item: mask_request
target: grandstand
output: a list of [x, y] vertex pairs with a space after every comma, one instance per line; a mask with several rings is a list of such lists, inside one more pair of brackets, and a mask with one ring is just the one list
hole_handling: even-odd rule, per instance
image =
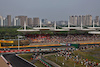
[[[31, 29], [28, 29], [27, 31], [26, 27], [26, 23], [24, 23], [24, 29], [19, 29], [16, 31], [23, 32], [25, 35], [25, 40], [21, 40], [20, 43], [21, 41], [20, 46], [24, 47], [22, 46], [27, 46], [42, 45], [48, 45], [46, 46], [50, 45], [48, 46], [52, 45], [51, 46], [53, 45], [53, 47], [55, 43], [56, 47], [58, 43], [58, 46], [64, 44], [65, 45], [69, 43], [72, 44], [70, 43], [74, 44], [73, 43], [81, 42], [85, 42], [90, 41], [88, 42], [98, 41], [99, 43], [100, 39], [100, 35], [96, 35], [88, 34], [88, 32], [90, 29], [87, 31], [88, 30], [84, 31], [83, 31], [82, 25], [81, 28], [79, 26], [79, 29], [81, 29], [82, 27], [82, 30], [78, 30], [74, 30], [75, 28], [74, 27], [70, 27], [70, 24], [69, 26], [64, 28], [62, 27], [64, 29], [56, 29], [56, 21], [54, 27], [50, 28], [46, 27], [48, 28], [44, 28], [41, 26], [41, 22], [40, 25], [40, 27]], [[52, 34], [47, 34], [46, 31], [45, 32], [43, 35], [42, 32], [41, 31], [44, 31], [45, 30], [52, 31], [54, 33]], [[34, 32], [32, 31], [36, 32], [34, 31], [40, 31], [41, 33], [39, 34], [31, 34], [28, 32]], [[18, 42], [16, 45], [17, 47]], [[70, 29], [65, 29], [68, 28]], [[73, 29], [72, 31], [70, 30]], [[60, 35], [59, 33], [60, 31]]]
[[84, 35], [80, 34], [76, 35], [78, 34], [70, 35], [61, 35], [63, 34], [56, 35], [58, 34], [52, 35], [48, 34], [46, 35], [40, 34], [42, 35], [37, 34], [31, 35], [27, 34], [29, 35], [26, 35], [26, 38], [30, 40], [31, 42], [36, 43], [50, 43], [48, 42], [53, 43], [67, 42], [73, 42], [77, 41], [75, 42], [79, 41], [77, 42], [82, 41], [99, 41], [100, 39], [100, 35], [88, 35], [90, 34]]
[[[84, 46], [91, 45], [99, 45], [100, 43], [100, 35], [96, 35], [86, 34], [66, 34], [68, 33], [64, 34], [60, 34], [56, 33], [58, 34], [55, 33], [54, 35], [50, 34], [26, 34], [25, 36], [25, 40], [20, 40], [20, 48], [32, 48], [41, 47], [45, 47], [49, 46], [47, 47], [59, 46], [63, 45], [63, 46], [67, 45], [65, 46], [75, 46], [77, 49], [79, 46], [83, 46], [86, 45]], [[12, 42], [10, 46], [6, 46], [9, 44], [5, 44], [0, 48], [19, 48], [17, 47], [18, 45], [18, 41], [14, 41], [14, 42], [13, 44]], [[12, 43], [13, 45], [12, 47]], [[14, 45], [15, 44], [17, 45]]]

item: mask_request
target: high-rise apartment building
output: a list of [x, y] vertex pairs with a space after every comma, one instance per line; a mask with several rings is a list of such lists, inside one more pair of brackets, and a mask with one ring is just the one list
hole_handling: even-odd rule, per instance
[[28, 23], [28, 26], [33, 26], [32, 19], [33, 18], [29, 18], [27, 19]]
[[39, 26], [40, 22], [39, 18], [37, 17], [38, 18], [33, 18], [33, 26]]
[[0, 26], [3, 26], [3, 18], [4, 17], [0, 16]]
[[11, 26], [11, 15], [7, 15], [7, 23], [8, 25], [6, 26]]
[[[84, 15], [81, 15], [77, 16], [70, 16], [70, 24], [73, 25], [77, 26], [81, 26], [81, 22], [82, 24], [82, 25], [86, 26], [84, 25], [91, 26], [92, 26], [92, 16], [90, 15], [82, 16]], [[97, 19], [98, 21], [98, 16]]]
[[71, 16], [69, 17], [70, 25], [74, 25], [74, 16]]
[[99, 26], [100, 25], [99, 22], [99, 16], [96, 16], [95, 19], [95, 25]]
[[70, 24], [76, 26], [78, 25], [77, 20], [78, 22], [78, 16], [74, 15], [76, 16], [70, 16]]
[[18, 18], [14, 18], [13, 21], [13, 26], [21, 26], [20, 23], [20, 19]]
[[92, 26], [92, 16], [90, 15], [86, 15], [86, 25], [88, 26]]
[[82, 25], [85, 26], [86, 24], [86, 16], [83, 16], [82, 14]]
[[76, 16], [74, 16], [73, 22], [76, 27], [77, 25], [77, 21], [78, 17]]
[[43, 19], [41, 20], [43, 24], [45, 24], [49, 21], [47, 19]]
[[6, 20], [6, 18], [3, 18], [3, 26], [5, 26]]
[[78, 26], [81, 26], [82, 20], [82, 16], [80, 14], [78, 17], [77, 24], [78, 22]]
[[24, 26], [24, 22], [26, 22], [26, 25], [28, 25], [27, 20], [27, 16], [16, 16], [15, 18], [21, 19], [20, 20], [20, 25], [23, 26]]
[[8, 26], [8, 19], [7, 18], [3, 18], [3, 26]]

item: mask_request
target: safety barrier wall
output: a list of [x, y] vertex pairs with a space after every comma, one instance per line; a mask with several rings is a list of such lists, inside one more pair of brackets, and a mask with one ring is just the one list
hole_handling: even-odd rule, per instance
[[14, 50], [5, 50], [7, 51], [1, 50], [0, 53], [17, 53], [30, 52], [43, 52], [50, 51], [48, 52], [53, 51], [58, 51], [63, 50], [61, 51], [66, 50], [73, 50], [71, 49], [75, 50], [75, 48], [63, 47], [65, 48], [50, 48], [38, 49], [39, 48], [35, 49], [26, 49]]
[[91, 42], [89, 43], [79, 43], [80, 45], [87, 44], [92, 44], [90, 45], [94, 44], [92, 45], [99, 44], [100, 44], [100, 42]]
[[[62, 46], [59, 44], [51, 44], [49, 45], [33, 45], [23, 46], [19, 46], [19, 48], [25, 48], [38, 47], [44, 47], [57, 46]], [[0, 47], [1, 48], [18, 48], [18, 46], [7, 46], [5, 47]]]

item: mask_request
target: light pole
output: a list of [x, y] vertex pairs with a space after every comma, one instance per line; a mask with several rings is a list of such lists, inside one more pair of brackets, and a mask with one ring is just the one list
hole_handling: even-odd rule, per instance
[[75, 63], [74, 62], [74, 67], [75, 67]]
[[19, 38], [22, 38], [24, 36], [19, 36], [18, 34], [17, 38], [18, 36], [18, 51], [19, 49], [19, 44], [20, 46], [19, 42]]
[[56, 56], [56, 63], [57, 61], [57, 52], [55, 56]]
[[57, 53], [56, 55], [56, 63], [57, 61]]
[[18, 37], [18, 51], [19, 49], [19, 35]]

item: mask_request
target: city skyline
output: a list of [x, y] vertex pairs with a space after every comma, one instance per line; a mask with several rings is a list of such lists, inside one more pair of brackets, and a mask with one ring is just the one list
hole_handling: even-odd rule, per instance
[[45, 18], [51, 21], [67, 20], [69, 19], [69, 16], [76, 15], [86, 15], [88, 14], [93, 16], [94, 19], [96, 15], [97, 16], [100, 16], [100, 11], [99, 4], [100, 0], [89, 0], [91, 1], [87, 0], [89, 1], [85, 0], [78, 0], [74, 1], [70, 0], [62, 0], [64, 1], [58, 0], [29, 0], [31, 1], [25, 0], [19, 0], [15, 1], [11, 0], [1, 0], [0, 5], [0, 15], [4, 17], [6, 17], [6, 15], [12, 15], [12, 19], [13, 18], [18, 15], [22, 15], [27, 16], [32, 18], [35, 17], [39, 17], [41, 19]]
[[[16, 16], [13, 18], [12, 19], [14, 20], [11, 20], [11, 15], [7, 15], [7, 17], [4, 17], [0, 16], [0, 26], [23, 26], [25, 21], [26, 23], [26, 25], [33, 26], [39, 26], [40, 25], [40, 21], [41, 21], [43, 25], [48, 25], [54, 23], [55, 21], [50, 21], [47, 19], [40, 19], [39, 17], [35, 17], [31, 18], [26, 16], [23, 16], [19, 15], [21, 16]], [[95, 19], [92, 18], [92, 15], [73, 15], [68, 17], [70, 18], [68, 19], [69, 21], [65, 21], [61, 20], [60, 21], [56, 21], [59, 26], [60, 25], [67, 25], [68, 23], [69, 22], [70, 22], [71, 25], [80, 26], [82, 22], [82, 25], [86, 26], [87, 25], [92, 26], [94, 24], [98, 26], [100, 26], [100, 23], [99, 16], [95, 16]]]

